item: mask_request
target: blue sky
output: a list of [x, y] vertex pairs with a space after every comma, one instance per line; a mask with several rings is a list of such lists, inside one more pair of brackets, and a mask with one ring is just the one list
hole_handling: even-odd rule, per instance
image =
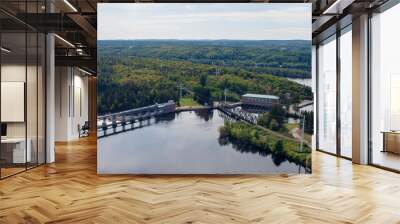
[[298, 39], [311, 40], [311, 4], [297, 4], [291, 3], [287, 4], [257, 3], [228, 4], [202, 3], [195, 4], [191, 3], [175, 3], [171, 4], [161, 3], [142, 3], [138, 4], [122, 3], [98, 3], [98, 40], [111, 39], [233, 39], [256, 40], [279, 40]]

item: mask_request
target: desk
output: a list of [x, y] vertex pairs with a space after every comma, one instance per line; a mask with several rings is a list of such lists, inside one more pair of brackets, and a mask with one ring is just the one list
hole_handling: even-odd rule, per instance
[[2, 159], [5, 159], [6, 163], [11, 163], [18, 164], [22, 163], [31, 162], [31, 143], [32, 145], [31, 139], [28, 138], [26, 142], [28, 143], [26, 149], [27, 149], [25, 152], [25, 138], [7, 138], [5, 139], [1, 139], [2, 151], [1, 153]]
[[383, 134], [383, 151], [381, 152], [390, 152], [398, 154], [400, 154], [400, 131], [385, 131], [387, 132], [382, 132]]

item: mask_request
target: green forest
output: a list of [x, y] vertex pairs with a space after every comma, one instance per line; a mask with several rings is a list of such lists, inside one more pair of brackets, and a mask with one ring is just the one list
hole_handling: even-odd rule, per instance
[[253, 151], [269, 155], [271, 154], [273, 160], [276, 165], [280, 165], [284, 161], [288, 160], [302, 166], [311, 171], [311, 150], [308, 146], [304, 145], [303, 151], [300, 151], [300, 147], [298, 142], [280, 138], [258, 128], [243, 122], [227, 122], [219, 129], [220, 135], [219, 140], [221, 144], [233, 143], [237, 149], [245, 152], [248, 151]]
[[290, 81], [286, 78], [310, 78], [311, 64], [311, 42], [299, 40], [277, 41], [270, 40], [262, 41], [226, 40], [213, 41], [209, 40], [194, 41], [172, 40], [146, 40], [106, 41], [98, 41], [98, 114], [102, 114], [124, 110], [172, 100], [179, 102], [181, 88], [185, 102], [204, 104], [210, 104], [214, 101], [219, 101], [223, 99], [225, 89], [228, 101], [239, 101], [242, 94], [251, 93], [279, 95], [282, 105], [294, 104], [306, 99], [312, 99], [311, 88]]

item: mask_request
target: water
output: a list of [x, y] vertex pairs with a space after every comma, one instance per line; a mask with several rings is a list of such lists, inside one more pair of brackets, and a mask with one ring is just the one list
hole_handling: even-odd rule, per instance
[[99, 173], [124, 173], [147, 174], [203, 174], [226, 173], [232, 174], [247, 173], [304, 173], [304, 169], [293, 163], [284, 161], [276, 165], [270, 155], [266, 155], [259, 152], [244, 152], [249, 150], [237, 149], [230, 143], [222, 146], [219, 142], [219, 127], [224, 124], [224, 119], [216, 109], [212, 111], [192, 112], [182, 112], [178, 114], [171, 114], [156, 122], [152, 121], [150, 125], [144, 127], [103, 138], [98, 140], [98, 169]]

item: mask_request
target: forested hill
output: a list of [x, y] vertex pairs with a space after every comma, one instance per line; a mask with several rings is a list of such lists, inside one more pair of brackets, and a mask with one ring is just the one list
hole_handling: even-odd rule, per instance
[[275, 76], [295, 78], [311, 78], [311, 41], [301, 40], [100, 40], [98, 43], [98, 48], [105, 52], [124, 57], [138, 57], [155, 58], [167, 60], [174, 60], [189, 61], [193, 63], [200, 64], [217, 65], [223, 67], [232, 67], [260, 74], [271, 74]]
[[137, 40], [133, 41], [98, 41], [98, 113], [101, 114], [118, 111], [174, 100], [178, 102], [180, 98], [179, 89], [181, 85], [186, 89], [183, 93], [183, 97], [191, 99], [201, 104], [210, 104], [214, 101], [223, 100], [225, 88], [228, 101], [237, 102], [241, 95], [247, 93], [270, 94], [279, 96], [282, 104], [288, 105], [296, 103], [306, 99], [312, 99], [312, 93], [311, 88], [288, 80], [283, 77], [302, 78], [310, 77], [311, 45], [310, 41], [235, 41], [227, 40], [209, 41], [147, 40]]

